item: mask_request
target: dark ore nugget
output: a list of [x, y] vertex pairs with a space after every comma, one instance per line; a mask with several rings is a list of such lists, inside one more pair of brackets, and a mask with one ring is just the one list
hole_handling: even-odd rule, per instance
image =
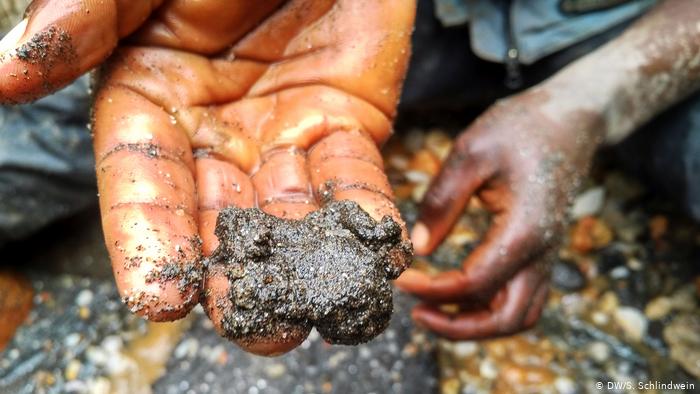
[[402, 240], [400, 225], [387, 216], [380, 222], [375, 221], [355, 203], [350, 201], [335, 201], [299, 220], [280, 219], [256, 209], [226, 208], [219, 213], [215, 231], [220, 243], [207, 264], [223, 266], [231, 286], [229, 296], [233, 307], [224, 313], [223, 330], [226, 337], [233, 340], [270, 337], [289, 327], [298, 326], [308, 328], [315, 326], [324, 339], [330, 343], [353, 345], [368, 341], [378, 335], [387, 327], [393, 310], [391, 280], [396, 278], [403, 269], [397, 263], [408, 261], [412, 251], [410, 244]]

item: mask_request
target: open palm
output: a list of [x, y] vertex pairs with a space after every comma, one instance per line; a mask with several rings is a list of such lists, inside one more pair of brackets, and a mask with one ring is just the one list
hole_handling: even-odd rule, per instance
[[[401, 223], [377, 148], [388, 138], [407, 62], [414, 3], [406, 0], [366, 1], [351, 0], [231, 1], [210, 0], [134, 1], [35, 1], [28, 11], [28, 22], [9, 35], [20, 42], [0, 45], [5, 49], [0, 65], [0, 97], [6, 102], [31, 100], [56, 89], [107, 59], [99, 73], [93, 123], [95, 157], [104, 233], [120, 293], [133, 311], [154, 320], [172, 320], [184, 316], [201, 299], [216, 326], [228, 301], [228, 281], [222, 273], [211, 271], [204, 275], [201, 260], [219, 244], [213, 232], [219, 210], [228, 206], [255, 207], [281, 217], [299, 219], [332, 199], [352, 199], [377, 220], [388, 214]], [[301, 342], [308, 333], [294, 330], [244, 346], [249, 350], [262, 353], [286, 351]]]

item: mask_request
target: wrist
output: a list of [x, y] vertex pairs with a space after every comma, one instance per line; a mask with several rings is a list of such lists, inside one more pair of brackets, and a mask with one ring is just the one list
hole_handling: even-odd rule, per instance
[[606, 137], [604, 124], [605, 120], [605, 102], [595, 100], [587, 100], [585, 96], [594, 92], [583, 93], [575, 81], [550, 79], [535, 87], [524, 94], [533, 94], [540, 97], [538, 111], [553, 125], [554, 134], [549, 137], [560, 141], [560, 145], [570, 145], [574, 150], [582, 152], [586, 151], [592, 154], [604, 141]]
[[597, 116], [604, 144], [617, 143], [655, 116], [700, 88], [700, 30], [697, 23], [700, 19], [700, 8], [692, 2], [669, 2], [661, 4], [630, 28], [621, 36], [569, 65], [544, 83], [546, 89], [552, 92], [553, 109], [565, 114], [578, 110]]
[[572, 126], [597, 146], [617, 143], [630, 133], [635, 127], [636, 122], [623, 110], [619, 97], [629, 84], [630, 74], [624, 71], [624, 65], [617, 62], [611, 62], [604, 66], [606, 62], [602, 54], [594, 52], [570, 65], [542, 83], [540, 88], [547, 93], [549, 100], [542, 110], [550, 117], [562, 124]]

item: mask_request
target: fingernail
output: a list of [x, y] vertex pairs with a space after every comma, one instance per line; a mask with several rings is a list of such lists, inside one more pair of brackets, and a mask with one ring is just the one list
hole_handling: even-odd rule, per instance
[[0, 40], [0, 53], [13, 49], [17, 46], [20, 40], [23, 36], [26, 30], [28, 22], [28, 19], [24, 19], [18, 24]]
[[411, 235], [411, 240], [415, 248], [420, 251], [426, 248], [429, 240], [429, 232], [427, 226], [421, 222], [417, 222], [414, 226]]

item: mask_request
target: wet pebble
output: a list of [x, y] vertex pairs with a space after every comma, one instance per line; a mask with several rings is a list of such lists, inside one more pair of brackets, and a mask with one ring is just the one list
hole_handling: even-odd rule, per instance
[[677, 316], [664, 328], [663, 337], [670, 347], [670, 354], [671, 358], [680, 364], [687, 372], [700, 379], [700, 315], [697, 313], [686, 313]]
[[578, 391], [575, 382], [571, 378], [564, 376], [560, 376], [555, 379], [554, 384], [555, 388], [559, 394], [574, 394]]
[[685, 312], [690, 312], [694, 311], [697, 307], [698, 303], [697, 297], [694, 290], [693, 285], [686, 285], [672, 294], [670, 298], [671, 305], [673, 310]]
[[77, 333], [72, 333], [70, 334], [69, 334], [65, 337], [64, 342], [65, 346], [69, 347], [70, 348], [77, 346], [81, 339], [81, 335]]
[[590, 215], [579, 220], [572, 229], [570, 235], [572, 248], [579, 253], [586, 254], [606, 246], [612, 241], [614, 236], [610, 228], [601, 220]]
[[431, 178], [437, 174], [440, 169], [441, 164], [438, 158], [430, 151], [426, 149], [421, 149], [414, 155], [409, 164], [409, 170], [420, 172], [426, 174]]
[[616, 279], [621, 279], [625, 278], [629, 276], [629, 271], [626, 266], [618, 266], [611, 270], [609, 274], [611, 278]]
[[627, 260], [627, 267], [632, 270], [635, 271], [639, 271], [643, 269], [645, 265], [638, 259], [633, 257]]
[[488, 359], [484, 359], [479, 365], [479, 373], [482, 378], [491, 380], [495, 379], [498, 375], [498, 370], [496, 366], [492, 361]]
[[417, 185], [420, 185], [430, 183], [431, 177], [428, 173], [421, 171], [415, 170], [405, 171], [404, 175], [407, 180]]
[[648, 324], [648, 321], [642, 312], [635, 308], [627, 307], [622, 306], [618, 308], [613, 315], [614, 320], [618, 327], [621, 328], [627, 338], [635, 342], [641, 341], [646, 332]]
[[460, 390], [460, 385], [461, 387], [460, 380], [457, 378], [449, 378], [441, 382], [441, 393], [444, 394], [459, 394]]
[[458, 342], [453, 345], [452, 350], [456, 356], [464, 358], [470, 357], [474, 355], [478, 352], [479, 348], [478, 344], [473, 341], [461, 341], [463, 342]]
[[391, 155], [387, 160], [388, 165], [393, 168], [399, 170], [407, 170], [409, 166], [409, 161], [404, 155], [396, 154], [395, 155]]
[[599, 300], [598, 307], [601, 312], [611, 313], [615, 311], [618, 307], [620, 303], [618, 298], [616, 294], [611, 291], [607, 291], [601, 296]]
[[415, 186], [412, 192], [411, 197], [413, 201], [418, 203], [422, 201], [424, 196], [428, 189], [428, 183], [423, 183]]
[[551, 274], [553, 285], [560, 289], [568, 292], [577, 291], [585, 287], [586, 282], [585, 278], [577, 265], [568, 261], [557, 260], [553, 265]]
[[432, 130], [426, 135], [425, 140], [425, 147], [435, 154], [440, 161], [444, 161], [450, 153], [453, 144], [452, 139], [449, 135], [439, 130]]
[[637, 271], [630, 271], [625, 267], [619, 267], [610, 272], [610, 276], [613, 280], [613, 288], [618, 297], [621, 305], [631, 306], [641, 310], [645, 309], [646, 302], [649, 298], [649, 294], [653, 287], [653, 284], [649, 282], [649, 278], [645, 274], [645, 272]]
[[195, 356], [199, 348], [199, 344], [197, 340], [193, 338], [188, 338], [180, 343], [175, 349], [173, 353], [173, 356], [179, 359], [187, 357], [187, 358], [191, 358]]
[[595, 341], [588, 344], [587, 352], [591, 359], [598, 363], [603, 364], [609, 359], [610, 355], [610, 348], [605, 342], [599, 341]]
[[84, 307], [89, 306], [92, 302], [94, 296], [93, 295], [92, 291], [88, 289], [83, 289], [85, 290], [80, 291], [77, 296], [76, 299], [76, 304], [79, 306]]
[[605, 326], [610, 321], [609, 316], [605, 313], [599, 311], [595, 311], [591, 313], [591, 319], [593, 323], [599, 326]]
[[71, 360], [66, 367], [64, 375], [66, 380], [71, 381], [77, 379], [78, 376], [82, 365], [79, 360]]
[[672, 309], [672, 304], [671, 300], [667, 297], [662, 296], [654, 299], [649, 302], [646, 306], [645, 310], [645, 314], [649, 319], [654, 320], [658, 320], [663, 318], [669, 314]]
[[570, 217], [573, 219], [579, 219], [584, 217], [598, 214], [602, 208], [605, 197], [605, 190], [601, 187], [595, 187], [587, 190], [578, 196], [575, 199], [570, 212]]

